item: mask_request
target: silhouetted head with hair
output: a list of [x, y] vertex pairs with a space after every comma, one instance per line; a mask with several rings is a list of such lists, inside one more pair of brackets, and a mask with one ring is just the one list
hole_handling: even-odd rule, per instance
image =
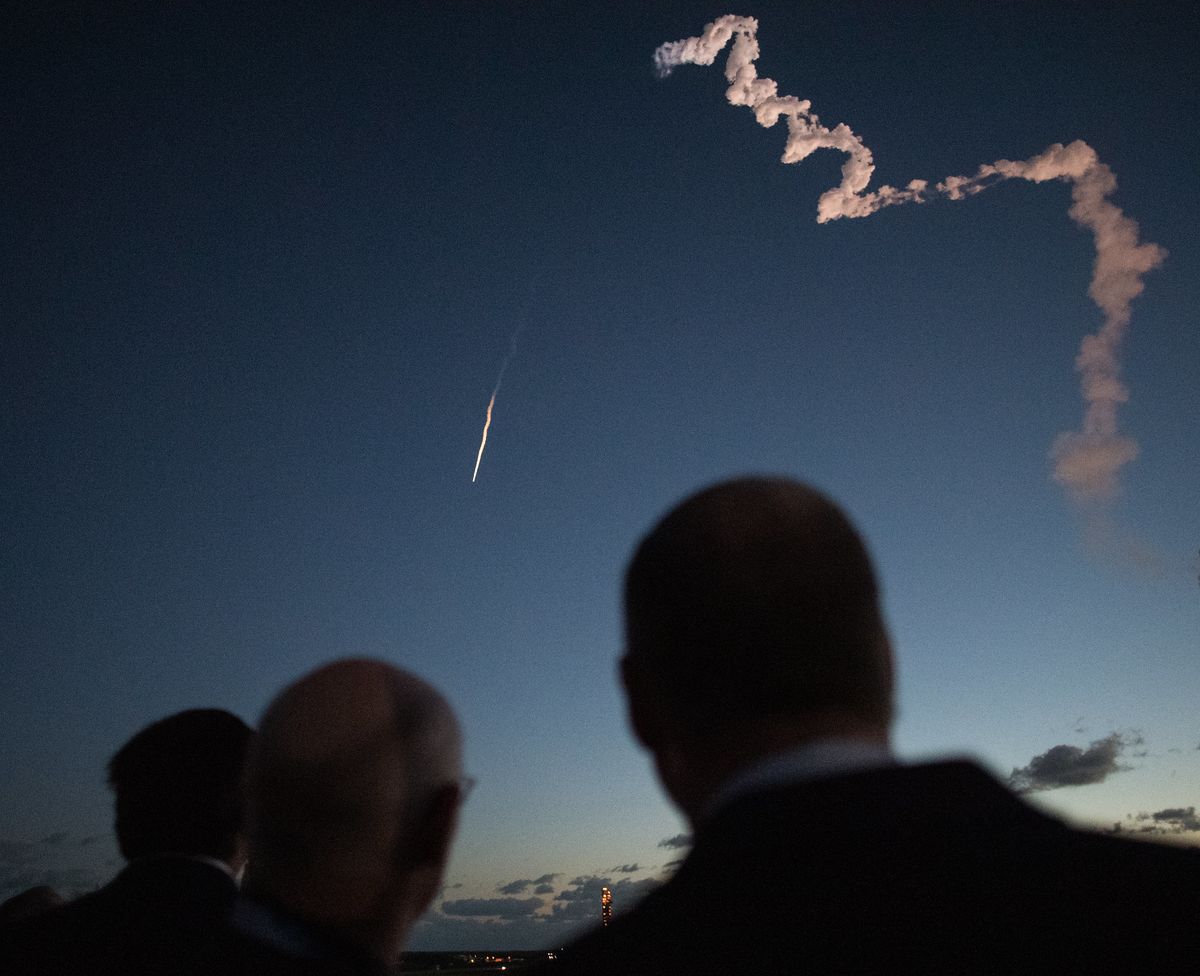
[[108, 782], [115, 794], [115, 829], [121, 853], [129, 860], [159, 854], [201, 855], [218, 859], [237, 868], [243, 855], [244, 801], [242, 783], [244, 764], [253, 733], [247, 724], [229, 712], [218, 709], [191, 709], [169, 716], [140, 731], [115, 754], [108, 764]]
[[622, 667], [635, 732], [654, 754], [666, 788], [689, 814], [730, 768], [786, 747], [822, 737], [849, 736], [885, 742], [892, 715], [893, 674], [890, 645], [880, 609], [877, 583], [865, 546], [851, 523], [833, 502], [809, 486], [781, 478], [747, 478], [717, 484], [690, 497], [666, 515], [639, 545], [627, 570], [624, 598], [627, 648]]

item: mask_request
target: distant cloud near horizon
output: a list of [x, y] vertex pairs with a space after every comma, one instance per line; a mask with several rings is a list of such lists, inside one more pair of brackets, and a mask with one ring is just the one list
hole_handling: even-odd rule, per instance
[[1104, 738], [1095, 740], [1085, 749], [1065, 744], [1055, 745], [1045, 752], [1032, 758], [1027, 766], [1013, 769], [1008, 780], [1010, 787], [1019, 793], [1026, 793], [1101, 783], [1114, 773], [1130, 768], [1118, 761], [1128, 745], [1140, 746], [1144, 743], [1140, 735], [1129, 737], [1115, 731]]
[[[77, 844], [66, 831], [59, 831], [33, 841], [0, 838], [0, 901], [31, 887], [45, 885], [53, 888], [69, 900], [101, 886], [111, 874], [112, 863], [104, 858], [107, 849], [106, 845], [94, 846], [97, 841], [107, 839], [101, 834]], [[82, 845], [94, 848], [85, 854], [77, 852]], [[82, 863], [75, 858], [84, 858]]]
[[1148, 815], [1147, 819], [1152, 821], [1166, 833], [1191, 833], [1200, 832], [1200, 816], [1196, 816], [1196, 807], [1171, 807]]
[[616, 866], [609, 870], [616, 873], [622, 873], [627, 874], [634, 873], [642, 869], [638, 863], [633, 863]]
[[687, 848], [691, 846], [693, 841], [692, 836], [688, 834], [680, 833], [672, 837], [666, 838], [660, 841], [657, 846], [660, 848], [679, 849]]
[[[1189, 807], [1167, 808], [1150, 813], [1140, 813], [1127, 819], [1138, 825], [1131, 828], [1134, 832], [1146, 834], [1174, 835], [1189, 833], [1200, 833], [1200, 818], [1194, 805]], [[1124, 828], [1117, 823], [1115, 832], [1123, 832]]]
[[662, 884], [661, 880], [650, 878], [637, 880], [622, 878], [615, 881], [607, 876], [579, 876], [572, 880], [571, 885], [557, 894], [552, 904], [553, 918], [564, 921], [599, 919], [601, 888], [608, 887], [612, 893], [614, 914], [619, 914], [631, 907], [647, 894]]
[[593, 885], [602, 886], [611, 883], [611, 879], [607, 877], [588, 875], [574, 877], [569, 883], [568, 888], [559, 894], [559, 898], [565, 900], [582, 896], [578, 890], [570, 890], [573, 889], [580, 889], [588, 885]]
[[[656, 878], [635, 879], [624, 877], [616, 880], [602, 875], [583, 875], [573, 878], [559, 895], [549, 901], [537, 898], [500, 898], [462, 899], [445, 903], [425, 915], [415, 926], [409, 949], [423, 950], [471, 947], [495, 949], [534, 949], [559, 947], [599, 922], [601, 888], [608, 886], [612, 890], [614, 913], [621, 914], [662, 883]], [[548, 903], [551, 909], [548, 915], [538, 913]], [[548, 880], [562, 875], [542, 875]]]
[[552, 899], [533, 897], [464, 898], [444, 902], [420, 920], [415, 929], [411, 948], [430, 949], [457, 945], [505, 949], [549, 948], [559, 946], [599, 921], [601, 888], [608, 886], [613, 894], [614, 911], [618, 914], [630, 908], [661, 883], [660, 879], [623, 877], [616, 880], [606, 875], [582, 875], [573, 877], [557, 895], [552, 880], [562, 877], [561, 873], [548, 873], [533, 879], [518, 879], [497, 886], [497, 891], [522, 893], [532, 886], [534, 895], [555, 895]]
[[444, 902], [441, 907], [442, 914], [453, 916], [512, 919], [530, 917], [543, 907], [542, 899], [532, 897], [523, 899], [512, 898], [464, 899]]
[[510, 882], [497, 885], [496, 890], [502, 894], [511, 895], [521, 894], [532, 886], [547, 890], [534, 892], [538, 893], [547, 893], [554, 890], [550, 883], [561, 875], [557, 873], [546, 873], [535, 879], [518, 879]]

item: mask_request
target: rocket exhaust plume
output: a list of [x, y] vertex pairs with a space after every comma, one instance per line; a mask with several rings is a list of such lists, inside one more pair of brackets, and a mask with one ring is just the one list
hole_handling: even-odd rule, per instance
[[486, 444], [488, 432], [491, 424], [492, 414], [496, 396], [496, 391], [493, 391], [486, 412], [486, 416], [485, 423], [482, 434], [481, 442], [479, 447], [472, 477], [472, 484], [476, 481], [477, 476], [484, 449]]
[[510, 339], [509, 348], [501, 364], [497, 377], [486, 411], [486, 417], [472, 477], [471, 482], [475, 484], [492, 420], [493, 407], [508, 365], [517, 348], [517, 342], [525, 323], [523, 319], [513, 333]]
[[1138, 455], [1137, 443], [1117, 431], [1117, 407], [1128, 399], [1128, 391], [1119, 378], [1119, 349], [1130, 320], [1130, 303], [1143, 289], [1143, 275], [1161, 264], [1167, 253], [1155, 243], [1138, 243], [1139, 226], [1108, 199], [1117, 186], [1114, 174], [1087, 143], [1053, 144], [1040, 154], [1024, 161], [1001, 160], [980, 166], [974, 176], [950, 176], [931, 187], [927, 180], [914, 179], [901, 189], [887, 185], [867, 191], [875, 168], [871, 151], [844, 122], [827, 128], [811, 110], [811, 101], [779, 93], [776, 81], [758, 76], [754, 63], [760, 55], [755, 18], [726, 15], [707, 25], [700, 36], [662, 44], [653, 55], [659, 77], [665, 77], [681, 64], [711, 65], [722, 50], [733, 41], [725, 66], [728, 102], [750, 108], [761, 126], [770, 128], [784, 117], [788, 132], [781, 163], [798, 163], [817, 149], [832, 148], [847, 154], [840, 184], [820, 195], [817, 207], [818, 224], [844, 217], [866, 217], [888, 206], [925, 202], [934, 195], [957, 201], [1014, 177], [1036, 183], [1059, 179], [1071, 183], [1071, 218], [1094, 235], [1096, 257], [1088, 293], [1104, 317], [1099, 331], [1084, 338], [1076, 360], [1085, 404], [1082, 431], [1059, 434], [1050, 449], [1054, 478], [1076, 502], [1102, 504], [1117, 495], [1119, 469]]

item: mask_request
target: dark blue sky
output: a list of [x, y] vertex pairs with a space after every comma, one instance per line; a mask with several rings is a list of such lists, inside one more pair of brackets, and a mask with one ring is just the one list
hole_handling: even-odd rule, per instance
[[[280, 685], [330, 656], [370, 653], [412, 668], [443, 687], [462, 712], [478, 790], [468, 810], [446, 902], [420, 934], [424, 945], [527, 943], [591, 913], [588, 876], [652, 880], [675, 854], [655, 845], [681, 829], [627, 735], [615, 682], [619, 572], [636, 537], [681, 494], [733, 472], [776, 471], [811, 479], [847, 504], [877, 554], [901, 660], [900, 752], [912, 756], [967, 749], [1004, 774], [1053, 746], [1125, 735], [1125, 770], [1093, 785], [1043, 795], [1070, 816], [1101, 821], [1200, 801], [1197, 548], [1200, 243], [1192, 204], [1200, 73], [1184, 4], [995, 3], [519, 4], [453, 3], [279, 5], [117, 4], [21, 13], [0, 44], [4, 113], [0, 390], [4, 659], [0, 895], [36, 874], [70, 887], [112, 872], [108, 819], [102, 764], [137, 727], [184, 706], [227, 706], [252, 721]], [[1124, 348], [1123, 430], [1139, 442], [1100, 541], [1050, 477], [1049, 444], [1082, 415], [1074, 353], [1101, 320], [1086, 294], [1095, 249], [1068, 216], [1069, 187], [1012, 182], [960, 203], [936, 202], [818, 226], [817, 197], [839, 180], [839, 152], [780, 166], [785, 135], [726, 103], [720, 67], [682, 67], [664, 81], [652, 73], [652, 51], [731, 11], [759, 18], [760, 72], [811, 103], [826, 125], [845, 121], [875, 153], [877, 185], [971, 173], [984, 161], [1030, 158], [1052, 143], [1084, 138], [1117, 174], [1115, 201], [1170, 257], [1147, 277]], [[487, 401], [513, 331], [522, 324], [475, 485], [470, 480]], [[542, 909], [487, 902], [509, 881], [558, 875]]]

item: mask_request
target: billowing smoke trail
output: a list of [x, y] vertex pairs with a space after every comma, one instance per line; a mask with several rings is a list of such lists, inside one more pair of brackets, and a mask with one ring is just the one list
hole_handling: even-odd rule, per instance
[[1128, 399], [1128, 391], [1119, 378], [1118, 350], [1130, 320], [1130, 302], [1143, 291], [1143, 275], [1163, 262], [1167, 252], [1153, 243], [1138, 243], [1138, 225], [1107, 199], [1116, 187], [1115, 175], [1085, 142], [1077, 141], [1066, 146], [1054, 144], [1041, 154], [1021, 163], [1003, 160], [983, 165], [973, 177], [950, 177], [938, 184], [938, 190], [954, 201], [1006, 179], [1019, 178], [1038, 183], [1053, 179], [1065, 179], [1072, 184], [1071, 219], [1092, 232], [1097, 253], [1088, 294], [1104, 314], [1101, 329], [1083, 339], [1075, 364], [1082, 377], [1082, 392], [1085, 408], [1082, 431], [1059, 434], [1053, 445], [1054, 477], [1078, 501], [1104, 501], [1117, 492], [1117, 474], [1121, 466], [1133, 460], [1138, 452], [1137, 443], [1117, 432], [1117, 407]]
[[811, 110], [811, 101], [778, 94], [776, 81], [758, 77], [754, 63], [760, 55], [755, 18], [726, 15], [707, 25], [701, 36], [663, 44], [654, 52], [655, 67], [663, 78], [682, 63], [710, 65], [732, 39], [725, 70], [728, 102], [749, 107], [761, 126], [770, 128], [784, 117], [789, 131], [781, 162], [798, 163], [817, 149], [832, 148], [847, 154], [840, 184], [819, 196], [816, 221], [823, 223], [843, 217], [865, 217], [894, 204], [925, 202], [934, 193], [956, 201], [1008, 179], [1018, 178], [1037, 183], [1058, 179], [1071, 183], [1073, 203], [1068, 215], [1093, 234], [1097, 254], [1088, 294], [1104, 315], [1101, 329], [1083, 339], [1075, 366], [1081, 374], [1085, 408], [1082, 431], [1059, 434], [1051, 449], [1055, 479], [1079, 502], [1103, 502], [1116, 495], [1118, 470], [1137, 456], [1137, 444], [1117, 431], [1117, 406], [1128, 399], [1128, 391], [1119, 378], [1119, 348], [1130, 319], [1130, 303], [1143, 289], [1142, 276], [1163, 262], [1167, 252], [1153, 243], [1138, 243], [1138, 225], [1108, 200], [1117, 184], [1113, 173], [1084, 141], [1051, 145], [1044, 152], [1025, 161], [1002, 160], [981, 166], [973, 176], [949, 176], [931, 189], [927, 180], [914, 179], [901, 189], [886, 185], [867, 191], [875, 168], [871, 151], [845, 123], [826, 128]]
[[751, 107], [761, 127], [773, 127], [781, 117], [786, 118], [789, 132], [781, 162], [798, 163], [820, 148], [833, 148], [850, 156], [842, 168], [842, 184], [824, 193], [818, 201], [818, 223], [844, 217], [865, 217], [890, 204], [923, 201], [928, 184], [922, 180], [914, 180], [903, 190], [886, 185], [871, 193], [865, 192], [875, 169], [872, 153], [849, 127], [842, 122], [831, 129], [822, 125], [809, 100], [779, 95], [775, 80], [758, 77], [754, 64], [760, 53], [756, 35], [758, 24], [754, 18], [725, 15], [707, 26], [701, 36], [663, 44], [655, 51], [654, 60], [660, 77], [667, 77], [676, 66], [686, 63], [711, 65], [732, 37], [733, 44], [726, 63], [725, 76], [730, 84], [726, 94], [729, 103]]
[[519, 337], [524, 327], [524, 319], [513, 332], [510, 341], [509, 348], [501, 364], [498, 374], [486, 411], [486, 417], [472, 477], [473, 484], [476, 480], [491, 424], [493, 407], [508, 365], [516, 350]]

